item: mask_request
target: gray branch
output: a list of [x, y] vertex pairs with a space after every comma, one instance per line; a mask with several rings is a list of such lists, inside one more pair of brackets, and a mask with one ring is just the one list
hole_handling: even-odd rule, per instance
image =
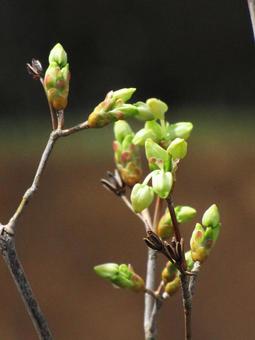
[[10, 272], [19, 292], [26, 307], [26, 309], [32, 321], [39, 338], [43, 340], [48, 340], [53, 339], [49, 328], [47, 322], [33, 293], [30, 285], [27, 279], [23, 268], [16, 251], [14, 237], [3, 230], [3, 226], [2, 228], [0, 239], [0, 247], [1, 253]]

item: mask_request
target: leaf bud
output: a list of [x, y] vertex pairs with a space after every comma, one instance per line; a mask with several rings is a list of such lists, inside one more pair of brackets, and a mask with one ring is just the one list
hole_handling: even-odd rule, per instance
[[178, 223], [184, 223], [189, 221], [196, 216], [196, 212], [197, 213], [195, 209], [189, 206], [182, 206], [180, 205], [175, 207], [175, 211]]
[[146, 121], [153, 120], [155, 119], [154, 115], [151, 111], [147, 104], [143, 102], [140, 101], [134, 104], [137, 109], [137, 115], [136, 113], [135, 118], [142, 121]]
[[121, 143], [126, 136], [128, 135], [132, 135], [133, 133], [133, 132], [130, 126], [126, 121], [122, 120], [121, 120], [114, 123], [114, 135], [116, 140]]
[[193, 269], [194, 263], [192, 256], [192, 255], [191, 251], [187, 251], [185, 254], [186, 265], [188, 270], [191, 271]]
[[149, 207], [152, 202], [154, 197], [154, 193], [152, 188], [145, 184], [143, 184], [137, 183], [133, 188], [131, 194], [131, 200], [132, 206], [135, 212], [138, 213]]
[[190, 122], [179, 122], [174, 124], [168, 125], [168, 135], [169, 139], [173, 140], [175, 138], [181, 138], [185, 140], [187, 140], [189, 137], [193, 128], [193, 124]]
[[156, 143], [151, 139], [147, 139], [145, 143], [145, 150], [150, 170], [164, 169], [165, 171], [169, 171], [171, 167], [171, 160], [169, 155], [165, 149], [164, 149]]
[[164, 119], [164, 115], [168, 108], [167, 104], [160, 100], [155, 98], [151, 98], [147, 100], [146, 103], [148, 106], [150, 110], [153, 114], [156, 120], [157, 119]]
[[171, 190], [173, 183], [173, 177], [171, 173], [172, 172], [165, 172], [162, 170], [156, 170], [153, 172], [152, 179], [152, 186], [154, 191], [160, 198], [165, 199], [167, 198]]
[[121, 100], [124, 103], [128, 101], [133, 95], [136, 90], [136, 88], [125, 88], [118, 90], [114, 91], [112, 97], [113, 101]]
[[180, 286], [181, 280], [180, 282], [180, 277], [178, 276], [176, 276], [175, 279], [169, 282], [165, 285], [165, 289], [164, 289], [167, 294], [171, 296], [173, 296], [178, 290]]
[[202, 222], [203, 226], [207, 227], [211, 227], [214, 228], [218, 226], [220, 222], [220, 216], [218, 208], [215, 203], [206, 210], [202, 218]]
[[178, 272], [176, 267], [172, 262], [168, 261], [166, 265], [161, 274], [162, 280], [165, 282], [169, 282], [173, 280], [176, 276], [177, 272]]
[[144, 291], [144, 281], [139, 275], [135, 273], [131, 265], [122, 264], [120, 265], [113, 263], [109, 263], [100, 265], [94, 267], [95, 272], [100, 276], [105, 279], [108, 280], [115, 286], [122, 288], [130, 289], [130, 290], [138, 292], [139, 291]]
[[180, 138], [175, 138], [170, 144], [168, 148], [167, 147], [167, 152], [171, 155], [174, 160], [177, 159], [182, 159], [186, 156], [187, 152], [187, 143], [184, 139]]

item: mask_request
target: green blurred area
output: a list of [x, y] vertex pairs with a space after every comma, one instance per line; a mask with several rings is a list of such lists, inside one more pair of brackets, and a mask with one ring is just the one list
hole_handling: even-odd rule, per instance
[[[168, 113], [167, 118], [172, 123], [180, 121], [190, 121], [194, 124], [194, 128], [190, 142], [204, 149], [213, 145], [224, 147], [226, 149], [234, 147], [232, 146], [243, 148], [245, 144], [252, 142], [254, 135], [255, 118], [252, 108], [242, 108], [231, 110], [223, 108], [187, 108]], [[39, 155], [47, 140], [50, 132], [50, 120], [46, 112], [38, 115], [40, 119], [27, 119], [25, 114], [23, 120], [14, 121], [10, 118], [0, 122], [0, 142], [2, 146], [1, 151], [2, 156], [10, 154], [14, 157], [34, 156]], [[106, 128], [82, 131], [67, 138], [63, 138], [58, 148], [57, 157], [65, 158], [76, 157], [81, 157], [81, 152], [92, 153], [97, 153], [101, 160], [106, 159], [112, 154], [111, 149], [111, 142], [113, 138], [112, 125], [105, 127]], [[70, 127], [79, 123], [86, 119], [81, 114], [66, 112], [66, 127]], [[143, 125], [134, 120], [129, 121], [136, 132]], [[27, 118], [32, 117], [28, 113]]]

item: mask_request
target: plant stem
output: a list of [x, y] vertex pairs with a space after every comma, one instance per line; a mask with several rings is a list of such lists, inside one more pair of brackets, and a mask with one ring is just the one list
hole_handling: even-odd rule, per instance
[[[180, 273], [182, 292], [183, 305], [185, 322], [185, 340], [191, 340], [192, 332], [192, 324], [191, 320], [192, 312], [192, 296], [189, 289], [189, 281], [190, 279], [188, 275], [184, 273]], [[179, 228], [179, 225], [176, 216], [174, 208], [172, 196], [169, 196], [167, 199], [168, 206], [173, 226], [175, 237], [178, 242], [181, 242], [181, 236]]]
[[[161, 304], [152, 296], [148, 294], [145, 294], [144, 322], [145, 340], [156, 340], [157, 334], [156, 316]], [[157, 252], [149, 247], [148, 249], [147, 265], [146, 284], [146, 288], [153, 291], [155, 290], [156, 278], [156, 268]], [[154, 214], [153, 221], [152, 230], [155, 231], [157, 224], [159, 220], [162, 206], [162, 200], [158, 197], [157, 197]]]
[[9, 235], [2, 227], [0, 239], [0, 247], [1, 253], [10, 272], [20, 294], [25, 305], [27, 311], [32, 321], [39, 338], [43, 340], [48, 340], [53, 339], [45, 317], [44, 316], [36, 299], [33, 294], [30, 284], [26, 277], [21, 263], [16, 252], [15, 243], [13, 235]]
[[171, 195], [166, 199], [168, 206], [169, 212], [170, 214], [173, 226], [174, 233], [176, 240], [176, 241], [180, 242], [181, 240], [181, 236], [179, 228], [179, 224], [177, 220], [174, 208], [172, 196]]
[[255, 40], [255, 0], [247, 0], [248, 2], [248, 6], [250, 14], [250, 15], [252, 26], [254, 38]]
[[189, 290], [189, 277], [185, 274], [181, 273], [180, 275], [181, 281], [182, 290], [183, 304], [185, 320], [185, 340], [191, 340], [192, 336], [192, 322], [191, 318], [192, 314], [192, 297]]

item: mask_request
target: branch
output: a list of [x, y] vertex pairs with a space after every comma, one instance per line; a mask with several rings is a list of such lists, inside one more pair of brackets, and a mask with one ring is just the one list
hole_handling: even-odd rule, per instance
[[[145, 293], [144, 321], [144, 325], [145, 339], [150, 340], [156, 339], [157, 334], [156, 317], [158, 311], [161, 306], [161, 304], [150, 295]], [[154, 249], [148, 248], [147, 264], [146, 283], [146, 288], [149, 290], [154, 291], [156, 282], [156, 269], [157, 253]], [[158, 195], [156, 202], [153, 221], [153, 226], [152, 228], [155, 232], [160, 217], [162, 205], [162, 201]], [[147, 233], [149, 231], [146, 229]]]
[[36, 299], [33, 294], [31, 287], [25, 275], [22, 265], [19, 260], [16, 250], [15, 245], [14, 236], [8, 234], [1, 225], [0, 246], [1, 252], [7, 266], [10, 272], [20, 294], [26, 307], [26, 309], [32, 321], [36, 331], [40, 339], [45, 340], [49, 340], [53, 339], [49, 328], [46, 320], [42, 312]]
[[255, 40], [255, 0], [247, 0], [248, 2], [248, 6], [250, 14], [250, 15], [252, 26], [254, 38]]

